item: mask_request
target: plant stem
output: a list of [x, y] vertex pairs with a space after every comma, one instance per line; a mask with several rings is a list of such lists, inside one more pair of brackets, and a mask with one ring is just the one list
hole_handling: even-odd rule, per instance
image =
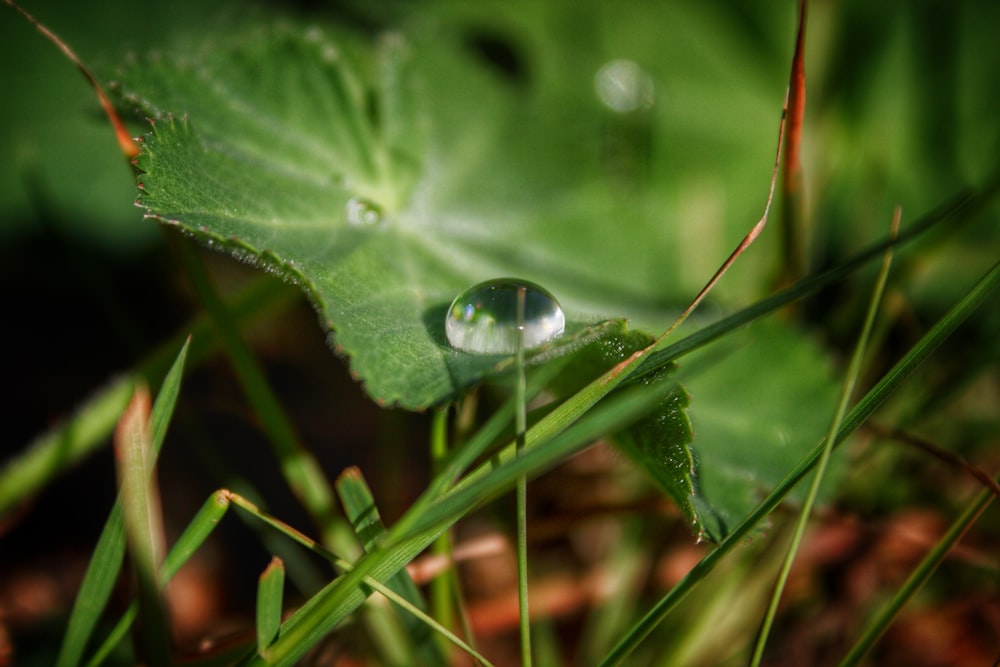
[[[454, 627], [454, 618], [451, 600], [452, 587], [451, 580], [454, 575], [453, 567], [449, 567], [430, 582], [430, 592], [433, 615], [444, 627], [450, 628]], [[447, 428], [448, 406], [435, 410], [431, 425], [431, 436], [430, 443], [432, 467], [435, 475], [439, 475], [448, 455]], [[434, 554], [443, 558], [449, 563], [453, 563], [451, 535], [450, 531], [445, 531], [434, 542], [432, 549]]]
[[[522, 666], [529, 667], [532, 663], [531, 656], [530, 617], [528, 593], [527, 552], [527, 477], [522, 475], [518, 478], [516, 490], [518, 596], [519, 604], [519, 619]], [[518, 287], [517, 298], [517, 328], [515, 404], [516, 452], [518, 457], [522, 456], [526, 443], [527, 418], [526, 399], [526, 385], [523, 338], [525, 315], [526, 286]]]

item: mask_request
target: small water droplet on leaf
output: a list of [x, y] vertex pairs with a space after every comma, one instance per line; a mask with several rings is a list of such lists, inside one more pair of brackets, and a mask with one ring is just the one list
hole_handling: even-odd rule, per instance
[[[481, 354], [512, 354], [516, 352], [519, 334], [523, 336], [523, 348], [528, 351], [562, 335], [565, 328], [565, 314], [553, 295], [539, 285], [526, 281], [509, 278], [502, 278], [479, 283], [461, 293], [452, 303], [446, 315], [445, 328], [448, 341], [454, 348], [467, 352]], [[518, 292], [522, 287], [525, 291], [523, 325], [523, 332], [518, 331]]]
[[370, 226], [378, 224], [382, 218], [382, 211], [380, 207], [372, 202], [366, 199], [358, 197], [353, 197], [347, 203], [345, 208], [347, 221], [352, 225], [361, 226]]
[[620, 113], [627, 113], [649, 109], [654, 104], [655, 88], [652, 77], [634, 61], [625, 59], [609, 61], [598, 70], [594, 78], [594, 88], [601, 102], [614, 111]]

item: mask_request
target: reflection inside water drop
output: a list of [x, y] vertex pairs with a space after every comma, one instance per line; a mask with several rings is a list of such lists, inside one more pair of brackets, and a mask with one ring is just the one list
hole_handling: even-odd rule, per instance
[[518, 340], [518, 291], [524, 287], [523, 349], [529, 350], [561, 336], [565, 328], [565, 317], [561, 307], [553, 295], [535, 283], [509, 278], [501, 278], [480, 283], [461, 293], [452, 303], [446, 316], [445, 328], [448, 341], [454, 348], [467, 352], [482, 354], [512, 354], [516, 352]]
[[347, 203], [345, 207], [346, 217], [349, 224], [360, 226], [369, 226], [374, 225], [380, 222], [382, 218], [382, 212], [380, 207], [369, 200], [359, 197], [353, 197]]
[[619, 114], [652, 108], [654, 100], [654, 83], [652, 77], [634, 61], [625, 59], [609, 61], [596, 72], [594, 79], [595, 91], [603, 104]]

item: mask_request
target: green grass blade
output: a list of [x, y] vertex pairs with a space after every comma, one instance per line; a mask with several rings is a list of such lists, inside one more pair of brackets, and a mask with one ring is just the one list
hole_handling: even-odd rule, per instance
[[[360, 470], [356, 468], [349, 468], [338, 477], [335, 486], [346, 515], [366, 550], [371, 550], [386, 532], [372, 494]], [[446, 660], [423, 618], [405, 613], [401, 620], [414, 649], [417, 663], [421, 665], [445, 665]], [[419, 590], [405, 568], [387, 580], [385, 587], [406, 603], [408, 609], [414, 609], [426, 613], [426, 604]]]
[[[36, 493], [58, 474], [105, 444], [134, 390], [135, 384], [141, 377], [152, 386], [168, 372], [180, 347], [191, 348], [187, 356], [192, 366], [213, 355], [219, 346], [207, 316], [200, 316], [190, 322], [176, 335], [140, 363], [135, 371], [114, 380], [79, 407], [69, 419], [51, 431], [39, 437], [0, 469], [0, 518], [24, 499]], [[287, 303], [299, 293], [293, 288], [269, 277], [264, 277], [254, 283], [238, 296], [229, 307], [234, 318], [241, 322], [269, 314], [276, 307]]]
[[[517, 537], [516, 542], [520, 648], [522, 667], [532, 667], [531, 628], [529, 602], [528, 564], [527, 545], [527, 477], [521, 476], [516, 481], [516, 511]], [[527, 415], [526, 382], [524, 367], [524, 347], [523, 340], [526, 288], [522, 286], [518, 289], [517, 310], [517, 328], [518, 332], [515, 361], [516, 374], [515, 391], [515, 456], [522, 456], [526, 446]]]
[[[384, 526], [370, 490], [361, 473], [357, 468], [349, 468], [337, 479], [337, 490], [349, 519], [362, 539], [366, 550], [372, 549], [387, 532]], [[408, 573], [402, 571], [387, 582], [389, 587], [418, 608], [425, 610], [425, 602], [419, 590]]]
[[[405, 534], [397, 533], [395, 526], [387, 537], [391, 550], [382, 545], [357, 562], [352, 570], [311, 599], [284, 624], [281, 637], [264, 656], [250, 659], [247, 664], [290, 665], [365, 600], [366, 595], [362, 588], [366, 576], [382, 582], [403, 567], [427, 546], [445, 529], [480, 503], [513, 486], [518, 476], [538, 474], [543, 468], [586, 446], [600, 435], [616, 431], [635, 420], [663, 398], [659, 393], [636, 388], [609, 399], [607, 404], [591, 412], [560, 436], [533, 447], [530, 430], [528, 451], [521, 457], [510, 457], [498, 467], [476, 474], [474, 478], [427, 508], [417, 520], [407, 522], [409, 528]], [[505, 451], [514, 448], [512, 443]]]
[[[536, 476], [564, 458], [573, 454], [602, 435], [619, 431], [663, 400], [662, 391], [651, 391], [646, 387], [634, 387], [610, 397], [597, 409], [589, 412], [569, 428], [542, 443], [534, 442], [529, 429], [527, 441], [531, 444], [518, 456], [511, 445], [505, 448], [487, 464], [469, 474], [454, 489], [428, 508], [410, 528], [405, 537], [434, 527], [466, 512], [514, 485], [518, 475]], [[663, 389], [654, 384], [653, 388]]]
[[914, 570], [905, 582], [869, 625], [862, 636], [840, 663], [840, 667], [852, 667], [860, 662], [884, 633], [902, 608], [926, 582], [948, 554], [952, 548], [978, 519], [996, 496], [992, 490], [986, 489], [973, 499], [964, 511]]
[[[56, 663], [57, 667], [69, 667], [79, 663], [91, 635], [109, 598], [122, 565], [125, 549], [125, 536], [120, 497], [115, 503], [103, 528], [74, 604]], [[152, 444], [154, 455], [159, 452], [180, 391], [182, 376], [190, 345], [190, 338], [183, 346], [165, 377], [151, 414]]]
[[89, 453], [104, 443], [134, 392], [135, 379], [132, 375], [117, 380], [84, 403], [70, 419], [54, 430], [40, 437], [29, 445], [24, 451], [7, 463], [0, 472], [0, 516], [5, 515], [21, 501], [35, 493], [60, 472], [70, 467]]
[[[761, 663], [774, 618], [814, 506], [831, 457], [834, 442], [848, 407], [857, 379], [861, 372], [864, 356], [876, 318], [887, 281], [892, 260], [892, 248], [885, 251], [882, 265], [874, 286], [865, 318], [851, 359], [847, 368], [833, 419], [826, 435], [823, 448], [809, 490], [799, 514], [787, 552], [778, 575], [768, 608], [765, 613], [750, 662], [751, 667], [758, 667]], [[896, 208], [892, 228], [894, 236], [898, 228], [900, 209]]]
[[[433, 615], [444, 627], [455, 627], [455, 602], [460, 597], [452, 594], [460, 589], [454, 568], [448, 568], [438, 576], [431, 579], [429, 583], [429, 598]], [[432, 469], [436, 479], [446, 485], [451, 483], [451, 479], [443, 473], [442, 468], [447, 462], [449, 453], [448, 434], [448, 424], [449, 406], [443, 406], [436, 409], [432, 419], [429, 442]], [[433, 555], [447, 562], [453, 562], [453, 548], [451, 531], [445, 531], [435, 541], [429, 550]]]
[[[165, 586], [182, 566], [209, 536], [227, 512], [230, 505], [228, 493], [219, 491], [215, 493], [205, 502], [166, 556], [161, 568], [160, 581]], [[138, 605], [133, 602], [87, 663], [87, 667], [96, 667], [104, 662], [111, 653], [125, 637], [137, 615]], [[76, 661], [70, 664], [80, 664]]]
[[[370, 586], [402, 609], [409, 615], [464, 651], [479, 663], [487, 667], [493, 667], [491, 663], [471, 646], [430, 616], [422, 609], [414, 605], [391, 588], [380, 583], [373, 578], [369, 577], [365, 579], [366, 584]], [[426, 665], [426, 662], [418, 662], [417, 665]], [[446, 664], [442, 662], [432, 664]]]
[[[227, 505], [230, 501], [238, 507], [304, 546], [311, 551], [326, 559], [346, 572], [351, 571], [352, 565], [337, 556], [303, 534], [260, 509], [250, 502], [238, 495], [225, 491], [220, 491], [215, 496]], [[363, 581], [364, 585], [378, 592], [405, 611], [411, 616], [463, 650], [482, 664], [486, 665], [490, 664], [485, 658], [453, 633], [426, 614], [422, 607], [415, 604], [398, 593], [391, 587], [371, 577], [365, 577]], [[211, 520], [214, 525], [221, 518], [221, 514]], [[191, 528], [197, 526], [193, 521]], [[423, 661], [418, 664], [429, 664]]]
[[95, 626], [100, 619], [122, 567], [126, 545], [125, 532], [120, 502], [116, 502], [102, 531], [75, 600], [56, 664], [57, 667], [71, 667], [79, 663]]
[[280, 558], [274, 557], [259, 578], [257, 594], [256, 617], [257, 644], [258, 652], [262, 652], [277, 639], [281, 622], [285, 573], [284, 565]]
[[284, 477], [295, 495], [323, 533], [323, 542], [338, 550], [349, 550], [353, 539], [352, 534], [335, 507], [332, 489], [317, 461], [304, 446], [248, 346], [241, 337], [234, 319], [216, 292], [194, 247], [187, 242], [176, 244], [190, 280], [212, 320], [235, 372], [242, 389], [272, 444]]
[[86, 667], [98, 667], [103, 664], [126, 637], [138, 615], [138, 605], [133, 602], [126, 610], [118, 621], [101, 643], [89, 660], [85, 663]]
[[[457, 478], [486, 453], [490, 447], [497, 444], [515, 419], [516, 407], [518, 400], [516, 396], [512, 396], [492, 413], [486, 423], [477, 430], [473, 436], [451, 451], [443, 460], [428, 488], [418, 500], [415, 506], [432, 501], [447, 491]], [[566, 362], [565, 358], [558, 358], [536, 369], [528, 379], [525, 395], [525, 401], [530, 402], [542, 392], [564, 368]]]
[[163, 381], [159, 391], [150, 416], [151, 440], [151, 447], [154, 455], [158, 455], [161, 449], [180, 393], [182, 377], [192, 338], [188, 337]]
[[[602, 661], [601, 666], [620, 664], [693, 589], [715, 566], [722, 557], [743, 540], [746, 535], [775, 508], [817, 463], [825, 445], [821, 442], [758, 507], [732, 530], [730, 534], [710, 553], [706, 556], [631, 629]], [[973, 312], [983, 304], [991, 291], [1000, 280], [1000, 263], [998, 263], [944, 316], [933, 327], [858, 403], [846, 417], [838, 433], [834, 447], [842, 442], [873, 414], [908, 376]]]
[[[439, 469], [428, 486], [407, 512], [393, 528], [393, 534], [401, 534], [409, 532], [410, 522], [420, 516], [426, 507], [442, 496], [460, 475], [501, 439], [514, 417], [516, 399], [512, 396], [500, 408], [496, 409], [483, 426], [461, 446], [453, 450], [442, 462]], [[561, 368], [560, 364], [555, 363], [542, 366], [530, 380], [527, 395], [529, 401], [537, 395], [555, 376]]]
[[205, 502], [172, 547], [164, 560], [162, 568], [162, 578], [164, 583], [174, 576], [180, 568], [205, 541], [228, 510], [230, 504], [228, 493], [224, 491], [216, 491]]
[[343, 471], [334, 484], [347, 518], [365, 550], [371, 549], [385, 532], [385, 528], [369, 488], [360, 470], [354, 466]]
[[167, 615], [160, 594], [158, 568], [164, 550], [162, 517], [158, 491], [153, 477], [154, 463], [149, 431], [150, 399], [147, 391], [141, 386], [123, 416], [115, 435], [115, 448], [121, 482], [122, 513], [131, 560], [136, 575], [140, 616], [143, 620], [139, 640], [143, 657], [154, 667], [169, 665], [171, 651]]

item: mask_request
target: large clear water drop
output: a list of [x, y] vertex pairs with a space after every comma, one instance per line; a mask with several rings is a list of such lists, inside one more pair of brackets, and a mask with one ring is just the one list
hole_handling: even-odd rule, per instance
[[[454, 348], [467, 352], [481, 354], [511, 354], [516, 353], [519, 335], [523, 337], [523, 349], [530, 350], [562, 335], [565, 328], [565, 314], [553, 295], [537, 284], [512, 278], [502, 278], [479, 283], [462, 292], [452, 303], [446, 316], [445, 328], [448, 341]], [[518, 330], [518, 292], [524, 290], [523, 329]]]

